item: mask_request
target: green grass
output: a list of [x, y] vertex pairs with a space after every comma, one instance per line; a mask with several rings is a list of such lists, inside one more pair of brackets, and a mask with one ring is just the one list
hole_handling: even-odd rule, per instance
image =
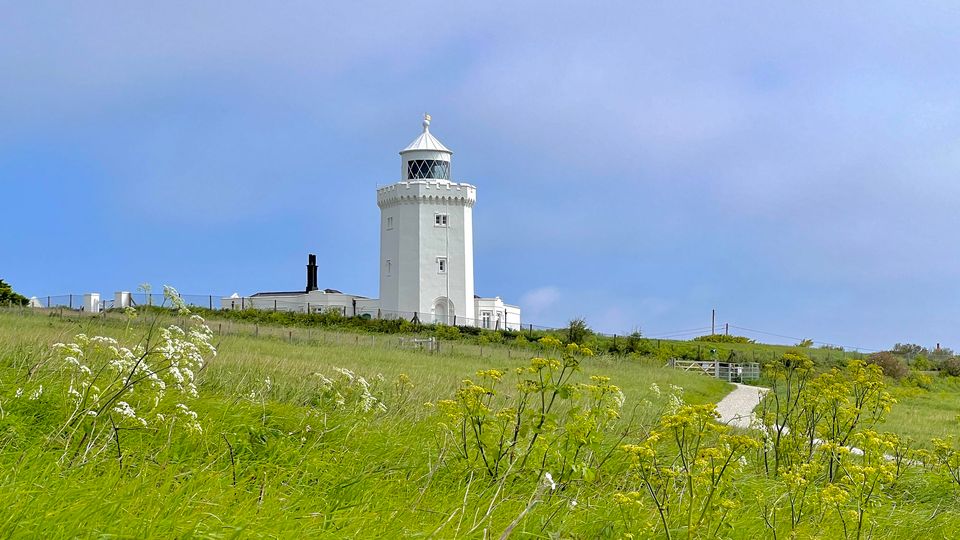
[[893, 393], [898, 401], [889, 414], [881, 428], [915, 440], [924, 445], [932, 438], [941, 438], [960, 435], [960, 379], [953, 377], [936, 377], [930, 390], [905, 386], [895, 388]]
[[[63, 400], [49, 391], [36, 401], [11, 396], [53, 342], [68, 341], [78, 332], [112, 336], [138, 335], [144, 328], [126, 329], [122, 320], [97, 318], [66, 319], [17, 311], [0, 313], [0, 474], [0, 533], [7, 537], [156, 537], [497, 538], [514, 523], [513, 538], [619, 538], [631, 528], [611, 494], [633, 488], [625, 475], [630, 463], [620, 458], [594, 480], [573, 480], [561, 491], [548, 495], [524, 514], [540, 483], [536, 475], [494, 482], [456, 462], [435, 407], [425, 405], [452, 397], [462, 379], [475, 377], [477, 369], [522, 367], [536, 350], [500, 345], [481, 348], [472, 343], [449, 343], [437, 354], [399, 348], [398, 336], [375, 336], [275, 327], [259, 328], [259, 336], [248, 335], [249, 328], [225, 328], [218, 345], [220, 353], [201, 374], [200, 396], [191, 406], [200, 416], [203, 434], [149, 429], [122, 431], [122, 465], [112, 444], [83, 464], [66, 459], [52, 434], [62, 420]], [[910, 472], [891, 495], [897, 498], [872, 514], [876, 537], [950, 537], [960, 526], [956, 486]], [[693, 403], [716, 402], [730, 390], [726, 383], [627, 357], [606, 355], [584, 360], [580, 382], [597, 373], [610, 377], [626, 394], [625, 411], [644, 400], [658, 401], [650, 384], [683, 386], [685, 399]], [[348, 368], [370, 379], [382, 374], [386, 412], [364, 414], [319, 403], [315, 373], [331, 374], [333, 367]], [[734, 485], [742, 504], [720, 536], [735, 538], [766, 537], [769, 533], [760, 517], [757, 496], [776, 499], [779, 484], [747, 469]], [[801, 529], [801, 536], [837, 537], [836, 524], [828, 516]], [[393, 393], [391, 383], [403, 373], [415, 384], [409, 394]], [[891, 416], [890, 424], [907, 424], [910, 419]], [[936, 398], [922, 406], [934, 409]]]

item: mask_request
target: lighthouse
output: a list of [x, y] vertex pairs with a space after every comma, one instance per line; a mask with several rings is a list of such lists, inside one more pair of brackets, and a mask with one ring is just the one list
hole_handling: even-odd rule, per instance
[[475, 324], [476, 310], [474, 293], [473, 210], [476, 200], [476, 187], [468, 183], [452, 181], [452, 152], [430, 132], [430, 115], [424, 115], [421, 134], [400, 152], [400, 181], [377, 189], [377, 202], [381, 213], [380, 272], [380, 305], [385, 314], [396, 314], [400, 316], [416, 313], [423, 322]]
[[[308, 255], [306, 287], [296, 291], [260, 292], [245, 298], [238, 294], [220, 299], [223, 309], [259, 309], [295, 311], [310, 313], [334, 312], [346, 316], [393, 319], [476, 327], [494, 330], [518, 330], [522, 328], [520, 306], [506, 304], [499, 296], [476, 297], [474, 283], [473, 214], [477, 189], [469, 183], [453, 181], [452, 152], [431, 133], [431, 117], [424, 114], [421, 133], [400, 154], [400, 179], [377, 189], [377, 202], [380, 212], [379, 298], [345, 293], [333, 288], [320, 288], [318, 280], [318, 258], [312, 254]], [[360, 204], [347, 201], [342, 204]]]

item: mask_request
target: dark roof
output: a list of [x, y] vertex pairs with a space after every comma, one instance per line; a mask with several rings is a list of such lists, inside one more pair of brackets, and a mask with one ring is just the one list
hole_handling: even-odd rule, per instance
[[[298, 291], [265, 292], [259, 292], [252, 295], [252, 297], [288, 296], [301, 295], [307, 294], [303, 289]], [[328, 294], [346, 294], [336, 289], [327, 288], [321, 291]], [[359, 298], [367, 298], [359, 295], [349, 295], [351, 296], [355, 296]]]

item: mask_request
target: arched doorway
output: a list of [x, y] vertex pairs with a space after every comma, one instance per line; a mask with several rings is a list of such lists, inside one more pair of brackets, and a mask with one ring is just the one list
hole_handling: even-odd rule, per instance
[[434, 322], [442, 324], [453, 324], [453, 319], [455, 311], [453, 304], [448, 298], [440, 297], [434, 303], [433, 309], [434, 317]]

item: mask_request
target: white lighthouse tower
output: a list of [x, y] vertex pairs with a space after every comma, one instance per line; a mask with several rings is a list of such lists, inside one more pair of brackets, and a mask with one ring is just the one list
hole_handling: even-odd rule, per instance
[[385, 315], [409, 318], [415, 313], [422, 322], [438, 322], [448, 324], [475, 324], [473, 237], [472, 214], [476, 198], [476, 186], [451, 181], [451, 151], [430, 133], [430, 115], [424, 115], [422, 133], [401, 152], [401, 178], [399, 182], [377, 189], [377, 200], [381, 213], [381, 232], [380, 305]]

